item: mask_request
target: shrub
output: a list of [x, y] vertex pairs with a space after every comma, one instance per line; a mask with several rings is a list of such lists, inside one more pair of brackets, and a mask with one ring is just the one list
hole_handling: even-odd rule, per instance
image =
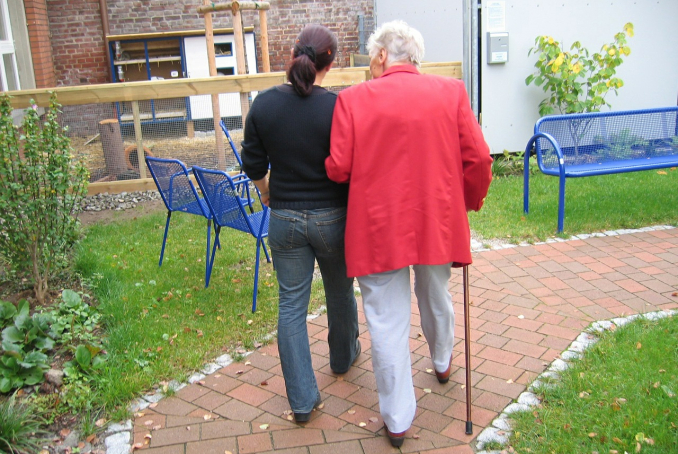
[[72, 158], [70, 141], [57, 120], [60, 106], [53, 93], [43, 125], [36, 104], [26, 109], [21, 130], [13, 124], [10, 98], [4, 93], [0, 98], [0, 180], [4, 182], [0, 186], [0, 255], [15, 273], [32, 276], [36, 299], [40, 304], [44, 304], [50, 278], [56, 269], [67, 264], [68, 255], [78, 238], [78, 223], [74, 215], [86, 191], [88, 176], [85, 166]]
[[626, 23], [622, 32], [616, 34], [613, 41], [602, 46], [600, 51], [592, 54], [578, 41], [574, 42], [569, 51], [565, 51], [562, 44], [549, 36], [538, 36], [535, 40], [535, 47], [531, 48], [528, 55], [534, 53], [539, 56], [535, 66], [538, 70], [526, 78], [526, 85], [533, 83], [549, 93], [549, 97], [539, 103], [539, 112], [541, 116], [551, 114], [556, 110], [562, 114], [590, 112], [599, 111], [602, 106], [611, 106], [604, 98], [610, 90], [615, 92], [623, 86], [623, 81], [615, 76], [617, 67], [623, 63], [623, 57], [630, 55], [630, 48], [626, 42], [626, 37], [633, 37], [633, 24]]

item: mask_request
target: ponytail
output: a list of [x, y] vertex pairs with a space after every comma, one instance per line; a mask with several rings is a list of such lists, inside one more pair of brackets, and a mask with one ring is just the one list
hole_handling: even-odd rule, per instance
[[305, 27], [299, 35], [295, 42], [293, 50], [293, 59], [287, 72], [287, 77], [297, 93], [303, 97], [309, 96], [312, 92], [317, 72], [322, 70], [329, 66], [335, 59], [337, 48], [337, 38], [330, 30], [321, 25], [312, 24]]

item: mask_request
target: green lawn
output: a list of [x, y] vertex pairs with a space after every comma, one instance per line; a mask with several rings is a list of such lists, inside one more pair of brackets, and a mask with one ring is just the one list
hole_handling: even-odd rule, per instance
[[[563, 238], [578, 234], [630, 228], [637, 228], [661, 224], [678, 226], [678, 171], [674, 168], [662, 170], [568, 179], [566, 185], [565, 216]], [[513, 243], [542, 241], [557, 234], [558, 188], [558, 178], [544, 175], [539, 172], [530, 177], [530, 205], [529, 214], [523, 213], [523, 176], [498, 177], [493, 180], [483, 210], [469, 214], [471, 228], [485, 239], [503, 239]]]

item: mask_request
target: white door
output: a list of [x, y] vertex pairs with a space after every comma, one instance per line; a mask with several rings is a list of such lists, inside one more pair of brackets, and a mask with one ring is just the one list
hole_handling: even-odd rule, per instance
[[[204, 36], [184, 37], [184, 49], [186, 60], [187, 78], [205, 78], [210, 77], [206, 40]], [[215, 35], [214, 39], [216, 66], [219, 75], [237, 75], [237, 68], [235, 50], [234, 35]], [[213, 117], [210, 95], [190, 96], [191, 119], [204, 119]], [[238, 116], [242, 115], [239, 93], [219, 94], [220, 112], [220, 117]], [[245, 33], [245, 39], [248, 73], [253, 74], [257, 73], [254, 37], [254, 33]], [[256, 93], [252, 93], [253, 98]]]

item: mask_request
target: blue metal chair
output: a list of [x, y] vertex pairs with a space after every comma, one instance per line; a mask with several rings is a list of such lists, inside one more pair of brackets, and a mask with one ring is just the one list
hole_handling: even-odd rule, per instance
[[[229, 143], [233, 153], [238, 163], [238, 172], [242, 173], [243, 163], [240, 155], [233, 140], [227, 126], [222, 119], [219, 124], [227, 139]], [[250, 194], [250, 190], [249, 185], [243, 185], [240, 190], [240, 196], [244, 203], [248, 205], [250, 213], [254, 212], [253, 202], [254, 202]], [[255, 187], [255, 190], [259, 191]]]
[[[262, 204], [263, 210], [252, 213], [248, 213], [245, 209], [246, 204], [239, 195], [242, 187], [250, 183], [250, 179], [242, 174], [231, 177], [225, 171], [206, 169], [194, 165], [192, 170], [205, 199], [215, 225], [215, 242], [218, 241], [222, 226], [232, 228], [252, 235], [256, 240], [256, 262], [254, 274], [254, 284], [252, 306], [252, 312], [256, 312], [256, 303], [258, 287], [258, 280], [260, 257], [260, 250], [264, 250], [267, 262], [271, 262], [264, 239], [268, 236], [268, 231], [270, 211], [266, 206]], [[215, 257], [216, 247], [213, 247], [211, 257], [208, 263], [209, 270], [206, 277], [205, 288], [209, 286], [209, 280]]]
[[[212, 219], [212, 215], [204, 199], [199, 196], [197, 191], [190, 179], [189, 170], [181, 160], [150, 157], [146, 156], [145, 160], [148, 168], [154, 180], [158, 190], [167, 209], [167, 216], [159, 262], [159, 266], [162, 265], [171, 216], [174, 211], [187, 213], [205, 217], [207, 221], [206, 272], [206, 280], [208, 276], [209, 257], [210, 247], [210, 238]], [[215, 240], [214, 246], [219, 247], [218, 236]]]

